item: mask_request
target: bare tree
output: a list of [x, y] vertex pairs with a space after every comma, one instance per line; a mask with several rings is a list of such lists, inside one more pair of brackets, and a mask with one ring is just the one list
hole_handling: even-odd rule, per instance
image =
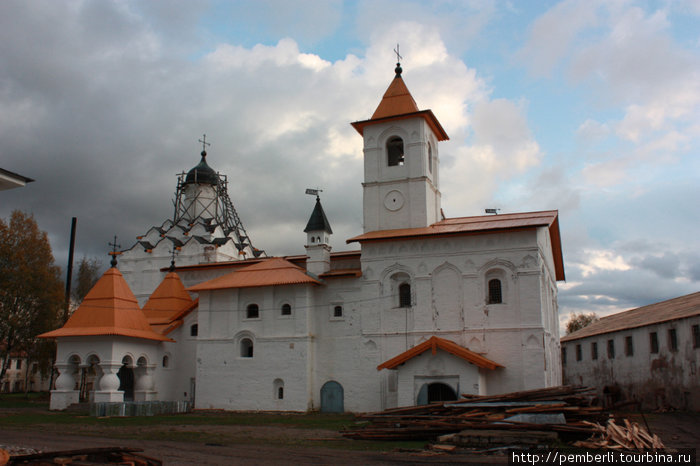
[[599, 320], [598, 316], [594, 313], [585, 314], [583, 313], [577, 314], [573, 313], [569, 319], [566, 324], [566, 331], [567, 335], [583, 328]]
[[80, 304], [85, 296], [92, 288], [100, 277], [99, 273], [103, 263], [96, 258], [89, 258], [83, 257], [78, 264], [78, 268], [74, 286], [71, 295], [76, 306]]

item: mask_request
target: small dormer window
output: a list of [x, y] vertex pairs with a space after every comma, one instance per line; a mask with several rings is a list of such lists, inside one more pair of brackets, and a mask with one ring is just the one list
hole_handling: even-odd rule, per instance
[[404, 145], [403, 140], [399, 137], [392, 137], [386, 144], [388, 160], [388, 166], [400, 166], [404, 165]]

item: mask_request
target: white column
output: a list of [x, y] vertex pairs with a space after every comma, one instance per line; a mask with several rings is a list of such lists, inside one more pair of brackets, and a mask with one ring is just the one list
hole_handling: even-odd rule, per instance
[[135, 370], [136, 377], [134, 391], [134, 401], [149, 401], [157, 399], [157, 391], [155, 391], [155, 382], [152, 375], [155, 365], [146, 365], [140, 366]]
[[122, 365], [121, 362], [101, 362], [100, 364], [103, 374], [99, 382], [99, 390], [94, 391], [94, 402], [120, 402], [124, 401], [124, 392], [118, 390], [120, 385], [120, 381], [117, 374]]
[[72, 404], [79, 402], [79, 391], [75, 389], [75, 380], [73, 374], [76, 365], [69, 363], [56, 363], [55, 367], [60, 374], [55, 383], [56, 389], [51, 390], [50, 405], [50, 410], [63, 410]]

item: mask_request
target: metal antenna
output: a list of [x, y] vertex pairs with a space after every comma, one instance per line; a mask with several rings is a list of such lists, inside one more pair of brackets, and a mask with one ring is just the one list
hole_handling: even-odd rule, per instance
[[108, 243], [109, 246], [112, 246], [112, 251], [107, 254], [113, 257], [110, 263], [112, 267], [116, 267], [117, 263], [116, 256], [122, 253], [117, 251], [117, 248], [121, 248], [121, 245], [117, 244], [117, 237], [115, 234], [114, 238], [114, 242], [112, 243]]

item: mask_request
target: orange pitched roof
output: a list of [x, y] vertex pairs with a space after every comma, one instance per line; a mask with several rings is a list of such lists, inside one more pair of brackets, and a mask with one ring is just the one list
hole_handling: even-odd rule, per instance
[[576, 340], [597, 335], [636, 328], [700, 315], [700, 291], [691, 294], [656, 303], [603, 317], [597, 321], [581, 329], [561, 338], [561, 342]]
[[47, 338], [77, 336], [116, 335], [162, 341], [173, 341], [168, 338], [155, 332], [147, 321], [146, 317], [139, 307], [137, 301], [122, 275], [116, 268], [112, 267], [101, 277], [86, 296], [81, 304], [62, 328], [39, 335], [38, 338]]
[[189, 291], [197, 291], [232, 288], [257, 287], [264, 286], [298, 284], [308, 283], [311, 284], [320, 284], [320, 281], [308, 275], [305, 270], [284, 259], [277, 257], [273, 257], [260, 262], [222, 276], [188, 288]]
[[558, 210], [547, 211], [454, 218], [446, 219], [426, 227], [383, 230], [372, 231], [346, 240], [347, 243], [403, 239], [444, 235], [478, 234], [535, 227], [548, 227], [552, 244], [552, 251], [554, 260], [556, 280], [565, 280], [561, 240], [558, 222]]
[[425, 352], [430, 349], [435, 356], [438, 348], [457, 356], [479, 367], [493, 370], [503, 366], [453, 342], [433, 335], [431, 338], [387, 361], [377, 366], [377, 370], [385, 369], [392, 369]]
[[179, 277], [176, 272], [169, 272], [158, 287], [153, 292], [146, 303], [143, 308], [143, 312], [147, 318], [151, 323], [165, 321], [170, 322], [172, 318], [191, 306], [193, 302], [192, 298], [186, 290]]
[[426, 120], [426, 121], [440, 141], [450, 139], [431, 110], [420, 110], [399, 73], [391, 82], [378, 106], [370, 119], [351, 123], [354, 128], [361, 134], [363, 134], [364, 128], [369, 125], [374, 123], [416, 117], [420, 117]]

